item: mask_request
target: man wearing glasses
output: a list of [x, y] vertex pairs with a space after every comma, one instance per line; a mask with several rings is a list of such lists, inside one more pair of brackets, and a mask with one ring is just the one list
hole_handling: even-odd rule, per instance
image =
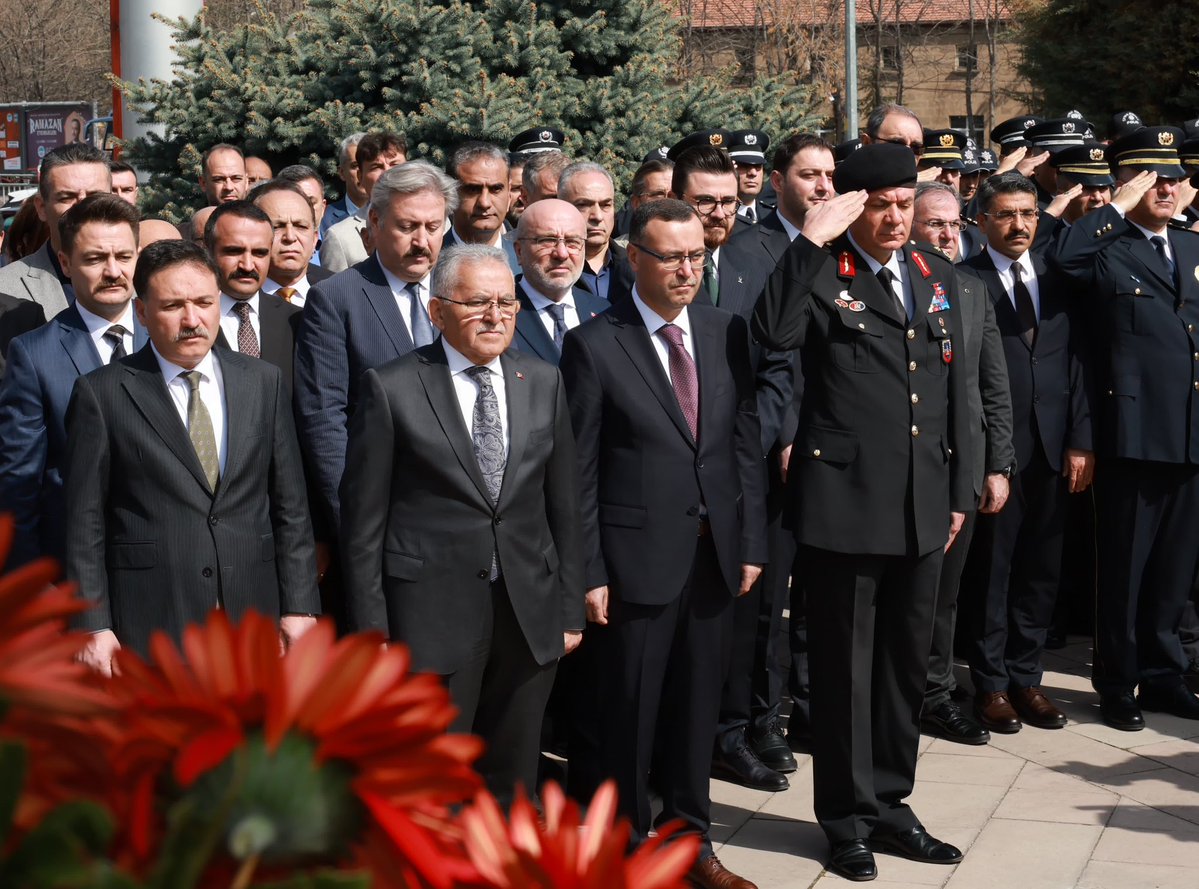
[[578, 645], [584, 624], [581, 541], [574, 444], [562, 379], [553, 366], [509, 349], [519, 306], [504, 250], [481, 245], [457, 245], [444, 251], [432, 276], [429, 313], [441, 339], [364, 374], [359, 405], [351, 422], [343, 495], [342, 542], [351, 631], [376, 630], [410, 647], [414, 669], [441, 675], [459, 712], [450, 730], [478, 734], [488, 745], [476, 768], [506, 808], [519, 784], [530, 795], [535, 792], [542, 718], [558, 660]]

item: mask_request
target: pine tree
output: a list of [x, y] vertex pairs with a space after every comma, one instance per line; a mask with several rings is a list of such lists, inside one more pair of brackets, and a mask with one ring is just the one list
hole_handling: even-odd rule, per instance
[[790, 76], [743, 90], [711, 77], [676, 82], [679, 36], [676, 21], [663, 0], [438, 0], [311, 0], [304, 9], [279, 21], [263, 5], [253, 23], [225, 33], [209, 27], [203, 17], [174, 23], [180, 58], [171, 81], [124, 85], [131, 102], [152, 122], [164, 124], [167, 135], [135, 141], [125, 149], [129, 160], [152, 176], [144, 198], [147, 208], [180, 219], [202, 202], [196, 183], [201, 152], [217, 142], [231, 142], [280, 164], [303, 162], [331, 176], [339, 140], [352, 131], [382, 128], [404, 132], [414, 154], [441, 163], [457, 143], [472, 137], [506, 144], [515, 133], [535, 125], [552, 125], [566, 132], [568, 154], [605, 164], [624, 186], [645, 153], [698, 128], [758, 126], [779, 135], [813, 125], [808, 92]]

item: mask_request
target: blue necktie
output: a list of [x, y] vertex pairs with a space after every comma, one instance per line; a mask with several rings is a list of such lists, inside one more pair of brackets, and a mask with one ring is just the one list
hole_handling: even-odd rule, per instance
[[419, 284], [412, 283], [405, 288], [410, 298], [410, 320], [414, 345], [418, 348], [432, 343], [436, 337], [431, 321], [419, 297]]

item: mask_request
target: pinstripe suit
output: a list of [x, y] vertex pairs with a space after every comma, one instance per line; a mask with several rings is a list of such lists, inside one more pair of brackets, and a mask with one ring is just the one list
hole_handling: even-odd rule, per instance
[[214, 353], [221, 366], [226, 404], [227, 454], [221, 480], [213, 493], [173, 402], [150, 346], [78, 380], [67, 413], [66, 499], [68, 512], [67, 575], [96, 607], [76, 620], [88, 630], [112, 629], [123, 646], [145, 653], [152, 630], [162, 630], [178, 640], [186, 624], [201, 621], [218, 603], [236, 620], [252, 609], [267, 615], [320, 612], [313, 540], [290, 406], [280, 371], [266, 362], [221, 349]]

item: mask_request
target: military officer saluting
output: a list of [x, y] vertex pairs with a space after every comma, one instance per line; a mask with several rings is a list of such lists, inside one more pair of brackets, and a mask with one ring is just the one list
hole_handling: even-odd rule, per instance
[[912, 790], [937, 587], [943, 556], [974, 502], [965, 374], [953, 351], [961, 341], [960, 278], [945, 257], [909, 246], [916, 179], [916, 158], [906, 145], [868, 144], [843, 161], [832, 177], [838, 196], [812, 209], [769, 280], [754, 312], [753, 333], [768, 349], [800, 350], [806, 383], [788, 477], [795, 510], [795, 532], [801, 548], [810, 643], [815, 813], [831, 844], [830, 869], [849, 880], [870, 880], [877, 874], [872, 852], [879, 849], [924, 862], [950, 864], [961, 860], [961, 851], [930, 836], [904, 800]]

